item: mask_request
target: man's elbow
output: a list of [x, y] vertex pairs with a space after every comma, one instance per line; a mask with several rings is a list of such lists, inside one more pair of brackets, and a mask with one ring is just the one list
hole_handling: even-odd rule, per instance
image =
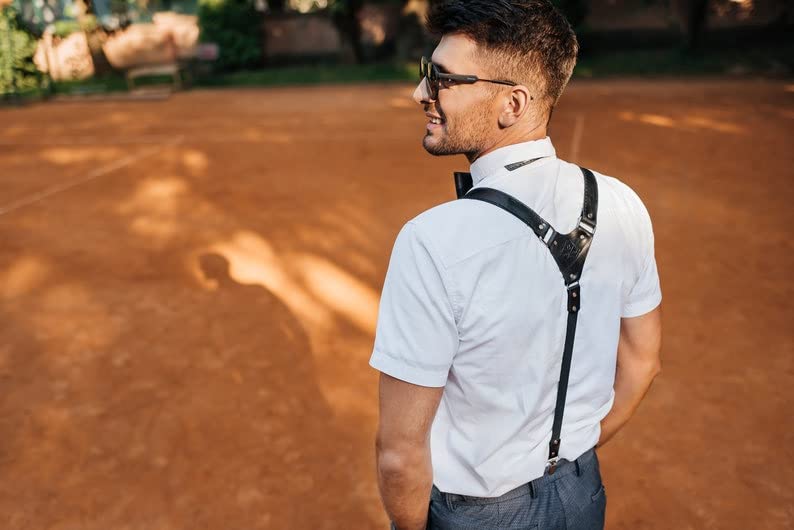
[[646, 377], [651, 381], [652, 381], [661, 374], [662, 370], [662, 366], [661, 359], [657, 357], [657, 358], [653, 360], [648, 362], [644, 368], [645, 368]]
[[661, 351], [662, 347], [660, 339], [657, 343], [654, 350], [655, 354], [652, 358], [650, 370], [652, 378], [656, 378], [661, 374], [662, 370], [662, 366]]
[[379, 437], [376, 441], [376, 461], [378, 470], [381, 475], [401, 475], [415, 468], [418, 462], [422, 461], [423, 455], [421, 449], [404, 444], [387, 443]]
[[377, 453], [377, 468], [380, 475], [385, 476], [398, 476], [403, 474], [410, 468], [410, 464], [405, 455], [394, 451], [385, 451]]
[[644, 358], [646, 359], [637, 358], [623, 361], [618, 363], [618, 370], [627, 372], [632, 379], [652, 381], [661, 374], [662, 368], [661, 359], [657, 358]]

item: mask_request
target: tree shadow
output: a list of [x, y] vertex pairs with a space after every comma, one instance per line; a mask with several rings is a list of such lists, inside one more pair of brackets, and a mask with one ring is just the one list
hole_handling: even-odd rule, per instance
[[[99, 285], [76, 291], [60, 290], [56, 281], [40, 286], [40, 295], [49, 300], [58, 292], [57, 307], [27, 302], [27, 309], [40, 311], [48, 327], [85, 322], [104, 323], [95, 314], [69, 319], [68, 312], [80, 312], [79, 301], [93, 305], [122, 323], [108, 342], [88, 349], [78, 335], [67, 345], [59, 334], [41, 345], [33, 339], [37, 319], [4, 318], [3, 335], [15, 348], [5, 364], [15, 375], [5, 378], [1, 426], [6, 441], [0, 449], [0, 471], [7, 499], [24, 500], [13, 505], [1, 504], [8, 528], [23, 528], [26, 520], [42, 527], [71, 524], [86, 529], [119, 527], [184, 528], [339, 528], [349, 523], [366, 529], [377, 526], [357, 501], [358, 474], [333, 472], [347, 467], [358, 445], [334, 415], [318, 387], [310, 342], [301, 324], [280, 299], [262, 286], [237, 283], [230, 275], [228, 259], [218, 253], [205, 253], [196, 258], [205, 287], [139, 283], [135, 296], [124, 296], [125, 309], [114, 308], [110, 296], [82, 300], [76, 295], [103, 292]], [[10, 491], [18, 488], [25, 493], [23, 499]], [[333, 518], [323, 522], [323, 513], [333, 513]]]

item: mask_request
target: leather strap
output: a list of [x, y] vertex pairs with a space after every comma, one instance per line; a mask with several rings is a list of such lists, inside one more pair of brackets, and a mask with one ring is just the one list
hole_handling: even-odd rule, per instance
[[596, 230], [598, 202], [598, 189], [595, 177], [589, 169], [581, 168], [584, 178], [584, 195], [583, 206], [577, 226], [569, 234], [561, 234], [552, 228], [551, 225], [525, 204], [506, 193], [490, 188], [479, 188], [471, 189], [460, 197], [490, 203], [510, 213], [525, 223], [548, 248], [560, 271], [568, 294], [568, 315], [560, 378], [558, 385], [557, 396], [548, 458], [549, 473], [554, 474], [559, 457], [559, 452], [561, 441], [561, 430], [571, 364], [578, 314], [581, 308], [580, 280], [586, 259]]

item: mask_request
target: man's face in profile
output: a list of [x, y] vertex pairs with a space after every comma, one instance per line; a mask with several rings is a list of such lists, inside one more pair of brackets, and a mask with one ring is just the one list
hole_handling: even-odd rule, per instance
[[[428, 118], [423, 146], [431, 155], [477, 154], [485, 150], [490, 144], [489, 139], [498, 128], [496, 117], [493, 89], [485, 83], [463, 84], [441, 81], [436, 101], [432, 99], [427, 80], [422, 79], [416, 89], [412, 98], [423, 107]], [[458, 34], [444, 35], [434, 52], [431, 61], [438, 67], [440, 72], [488, 77], [474, 59], [478, 54], [478, 45], [466, 36]]]

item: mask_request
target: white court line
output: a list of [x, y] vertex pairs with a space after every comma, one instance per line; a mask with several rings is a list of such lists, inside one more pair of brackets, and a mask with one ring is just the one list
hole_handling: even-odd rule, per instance
[[182, 138], [178, 138], [167, 145], [161, 145], [149, 148], [137, 153], [133, 154], [100, 167], [73, 181], [52, 186], [42, 191], [17, 200], [7, 205], [0, 207], [0, 216], [1, 216], [23, 207], [40, 201], [48, 197], [58, 193], [75, 187], [105, 175], [123, 167], [153, 155], [168, 147], [180, 142]]
[[[119, 138], [107, 137], [58, 138], [34, 139], [0, 139], [0, 148], [7, 147], [21, 147], [38, 148], [62, 146], [111, 146], [163, 144], [174, 144], [173, 135], [167, 136], [146, 136]], [[179, 135], [185, 142], [179, 141], [179, 143], [204, 144], [236, 144], [281, 145], [296, 141], [307, 134], [288, 131], [283, 133], [255, 133], [249, 136], [236, 134], [190, 135]], [[391, 139], [404, 139], [404, 134], [390, 131], [380, 134], [380, 138]], [[330, 136], [318, 134], [311, 137], [321, 136], [326, 141], [347, 141], [348, 136]], [[370, 135], [366, 131], [360, 135]]]
[[74, 138], [42, 139], [39, 138], [27, 140], [23, 139], [19, 140], [4, 140], [0, 139], [0, 146], [37, 147], [45, 147], [65, 145], [89, 145], [93, 146], [100, 145], [125, 145], [148, 144], [170, 144], [174, 143], [174, 136], [156, 136], [152, 135], [127, 138], [92, 137]]
[[[14, 140], [0, 140], [0, 147], [23, 147], [38, 148], [62, 146], [102, 146], [106, 147], [130, 145], [149, 145], [154, 144], [161, 145], [165, 144], [174, 145], [173, 136], [152, 137], [143, 137], [115, 138], [102, 137], [62, 138], [41, 140], [37, 139], [29, 140], [20, 139]], [[250, 137], [226, 135], [186, 136], [180, 136], [188, 139], [189, 143], [236, 144], [246, 144], [253, 143], [257, 144], [272, 143], [281, 144], [291, 141], [291, 137], [298, 135], [290, 133], [285, 133], [281, 136], [272, 134], [262, 137]]]
[[580, 149], [584, 126], [584, 114], [579, 114], [576, 118], [571, 145], [570, 158], [575, 164], [578, 159]]

